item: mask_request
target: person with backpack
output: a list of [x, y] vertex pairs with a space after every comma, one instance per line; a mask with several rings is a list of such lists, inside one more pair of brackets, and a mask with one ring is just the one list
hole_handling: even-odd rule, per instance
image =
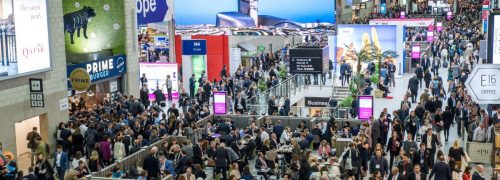
[[358, 171], [360, 166], [360, 154], [358, 150], [356, 148], [356, 144], [351, 142], [349, 145], [349, 147], [344, 153], [341, 158], [342, 158], [342, 162], [341, 164], [346, 172], [347, 177], [355, 176], [357, 180], [358, 178], [359, 180], [359, 175]]
[[90, 124], [86, 132], [85, 130], [84, 140], [85, 144], [86, 152], [87, 157], [90, 157], [90, 152], [92, 152], [94, 148], [96, 142], [97, 130], [95, 130], [95, 126], [94, 124]]
[[37, 145], [35, 141], [37, 138], [41, 138], [40, 134], [37, 131], [37, 127], [33, 127], [32, 131], [27, 134], [27, 136], [26, 140], [28, 140], [27, 148], [31, 149], [31, 153], [30, 160], [31, 158], [31, 163], [32, 167], [34, 165], [36, 153]]

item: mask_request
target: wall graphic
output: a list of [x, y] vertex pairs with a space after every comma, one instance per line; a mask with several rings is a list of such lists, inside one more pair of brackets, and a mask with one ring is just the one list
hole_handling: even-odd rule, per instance
[[64, 36], [66, 44], [66, 50], [67, 60], [69, 64], [75, 64], [121, 54], [125, 54], [125, 25], [124, 0], [63, 0], [64, 28]]

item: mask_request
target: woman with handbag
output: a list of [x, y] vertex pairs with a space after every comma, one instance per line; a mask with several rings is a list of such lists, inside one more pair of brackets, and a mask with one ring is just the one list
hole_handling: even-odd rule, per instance
[[52, 167], [48, 160], [42, 155], [44, 154], [39, 154], [37, 157], [37, 161], [35, 167], [35, 174], [38, 178], [40, 180], [54, 180], [54, 172]]
[[452, 147], [450, 147], [448, 155], [450, 160], [451, 158], [455, 159], [455, 164], [459, 170], [462, 166], [462, 158], [466, 160], [468, 163], [468, 156], [465, 151], [464, 151], [462, 147], [460, 147], [460, 140], [458, 139], [456, 139], [453, 144]]

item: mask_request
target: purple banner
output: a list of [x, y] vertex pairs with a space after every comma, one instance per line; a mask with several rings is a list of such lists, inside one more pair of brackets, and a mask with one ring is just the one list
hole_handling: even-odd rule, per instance
[[448, 14], [447, 15], [446, 14], [447, 20], [451, 20], [453, 13], [450, 11], [446, 13]]
[[359, 116], [357, 117], [361, 120], [366, 120], [371, 119], [369, 118], [373, 116], [373, 96], [358, 96], [358, 104], [359, 102], [358, 112]]
[[226, 92], [214, 92], [213, 95], [214, 100], [212, 101], [214, 102], [213, 104], [214, 114], [225, 114], [227, 113], [226, 106]]
[[401, 12], [400, 13], [400, 19], [404, 19], [405, 17], [405, 12], [403, 11]]
[[414, 59], [419, 59], [420, 57], [420, 46], [418, 45], [414, 45], [412, 46], [411, 57]]

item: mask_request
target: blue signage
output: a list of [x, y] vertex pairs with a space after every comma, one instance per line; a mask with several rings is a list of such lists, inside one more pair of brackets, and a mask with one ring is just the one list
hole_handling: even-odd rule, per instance
[[385, 15], [386, 13], [386, 4], [384, 3], [383, 2], [380, 6], [380, 14], [381, 14]]
[[173, 9], [173, 6], [169, 3], [174, 2], [169, 0], [167, 4], [167, 0], [136, 0], [137, 23], [139, 25], [145, 25], [149, 23], [151, 23], [162, 22], [166, 20], [165, 18], [169, 9]]
[[182, 55], [206, 55], [206, 40], [182, 40]]
[[[99, 60], [91, 61], [83, 63], [67, 66], [67, 76], [69, 77], [72, 71], [77, 68], [81, 68], [86, 69], [90, 75], [91, 83], [119, 76], [126, 73], [126, 55], [117, 55], [108, 58]], [[68, 84], [68, 88], [72, 88], [69, 82]]]

